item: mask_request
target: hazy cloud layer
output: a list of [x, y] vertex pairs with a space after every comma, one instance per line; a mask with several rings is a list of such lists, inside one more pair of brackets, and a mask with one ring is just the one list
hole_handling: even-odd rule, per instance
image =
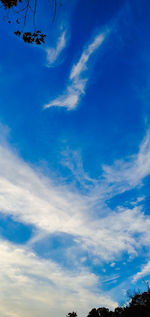
[[[103, 178], [85, 195], [73, 192], [65, 186], [58, 186], [54, 185], [52, 180], [48, 179], [40, 174], [25, 163], [10, 149], [0, 145], [0, 208], [1, 212], [12, 216], [19, 221], [33, 225], [43, 232], [50, 233], [60, 232], [69, 234], [75, 237], [81, 244], [82, 248], [88, 249], [93, 253], [97, 254], [102, 260], [111, 260], [118, 255], [125, 251], [131, 254], [136, 254], [136, 249], [143, 245], [147, 245], [150, 237], [148, 228], [150, 224], [149, 217], [142, 213], [142, 206], [128, 208], [117, 208], [115, 212], [106, 207], [105, 200], [117, 194], [130, 189], [141, 183], [143, 178], [150, 173], [150, 145], [150, 138], [148, 133], [140, 148], [139, 153], [132, 157], [128, 163], [122, 162], [118, 162], [119, 168], [119, 172], [116, 171], [116, 163], [110, 167], [105, 167]], [[134, 235], [138, 233], [140, 235], [137, 243]], [[138, 173], [142, 169], [142, 174]]]
[[[122, 253], [126, 252], [130, 257], [136, 257], [139, 251], [144, 245], [149, 249], [150, 233], [150, 218], [142, 212], [142, 198], [138, 199], [131, 208], [118, 206], [114, 212], [106, 204], [107, 199], [142, 184], [143, 178], [150, 173], [150, 138], [149, 131], [139, 148], [139, 152], [131, 157], [126, 161], [119, 161], [111, 166], [104, 166], [104, 171], [99, 180], [90, 180], [81, 167], [77, 174], [78, 180], [83, 179], [82, 185], [87, 185], [86, 179], [92, 184], [84, 195], [75, 191], [71, 191], [67, 186], [54, 184], [53, 180], [44, 176], [24, 162], [8, 145], [2, 143], [0, 147], [0, 209], [3, 214], [10, 215], [16, 220], [27, 224], [31, 224], [36, 228], [38, 233], [29, 240], [26, 246], [22, 248], [1, 240], [0, 254], [1, 276], [1, 287], [3, 287], [3, 295], [1, 299], [1, 315], [14, 317], [20, 314], [21, 317], [33, 315], [38, 309], [40, 317], [49, 311], [56, 316], [60, 316], [60, 311], [66, 313], [71, 309], [79, 309], [81, 313], [86, 314], [90, 308], [88, 302], [93, 306], [100, 304], [113, 307], [117, 305], [104, 292], [104, 298], [97, 286], [99, 281], [97, 276], [87, 271], [84, 266], [84, 252], [86, 251], [94, 261], [101, 263], [110, 262], [110, 266], [121, 258]], [[39, 258], [31, 251], [34, 244], [48, 234], [56, 233], [68, 234], [74, 241], [73, 247], [66, 246], [65, 257], [74, 256], [75, 263], [73, 272], [63, 270], [61, 266], [50, 260]], [[119, 278], [119, 273], [104, 278], [104, 282], [110, 283]], [[149, 271], [149, 264], [132, 279], [136, 280]], [[5, 307], [5, 296], [10, 297], [9, 304]], [[58, 308], [57, 301], [58, 301], [58, 295], [62, 299]], [[82, 256], [79, 260], [78, 254], [79, 250]], [[67, 162], [68, 166], [72, 168], [72, 164]], [[8, 289], [4, 292], [6, 284]], [[12, 305], [15, 310], [12, 312]]]
[[[38, 257], [26, 248], [22, 248], [1, 240], [0, 243], [0, 289], [1, 293], [0, 304], [0, 315], [14, 317], [18, 316], [23, 317], [27, 316], [32, 317], [36, 316], [43, 317], [43, 314], [50, 315], [54, 314], [56, 317], [65, 316], [71, 309], [78, 310], [85, 315], [92, 305], [99, 305], [100, 303], [110, 307], [115, 307], [117, 303], [116, 303], [106, 294], [102, 296], [98, 290], [98, 280], [95, 275], [79, 268], [78, 272], [63, 271], [60, 266], [50, 260], [44, 260]], [[94, 292], [98, 292], [95, 297]], [[58, 303], [58, 297], [59, 299], [59, 306]]]

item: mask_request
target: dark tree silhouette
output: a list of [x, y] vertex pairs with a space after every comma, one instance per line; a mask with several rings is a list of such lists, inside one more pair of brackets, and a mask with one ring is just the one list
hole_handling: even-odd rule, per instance
[[[17, 26], [17, 30], [13, 33], [17, 36], [23, 39], [23, 41], [30, 44], [34, 43], [39, 45], [45, 42], [45, 40], [46, 34], [44, 34], [38, 29], [36, 27], [35, 19], [37, 11], [37, 0], [0, 0], [1, 4], [1, 8], [5, 9], [7, 13], [7, 20], [9, 24], [12, 23], [9, 12], [14, 17], [13, 21], [16, 21], [14, 22]], [[53, 7], [53, 22], [54, 20], [56, 15], [56, 11], [57, 5], [58, 0], [44, 0], [42, 1], [47, 1], [53, 4], [52, 9]], [[32, 33], [31, 30], [27, 31], [25, 31], [25, 29], [27, 25], [27, 20], [28, 16], [32, 23], [34, 31]]]
[[110, 312], [109, 309], [104, 307], [99, 307], [101, 308], [95, 309], [95, 308], [90, 311], [87, 317], [109, 317], [114, 316], [114, 314], [111, 310]]
[[95, 308], [93, 308], [89, 313], [87, 317], [99, 317], [98, 310]]
[[106, 316], [110, 317], [113, 316], [113, 312], [111, 311], [108, 310], [110, 309], [103, 307], [97, 309], [99, 316], [100, 317], [108, 317]]
[[120, 307], [116, 307], [118, 308], [115, 308], [114, 315], [115, 317], [119, 317], [123, 316], [123, 314], [124, 308]]
[[126, 307], [126, 315], [124, 316], [128, 316], [145, 317], [149, 317], [150, 315], [150, 291], [148, 291], [140, 294], [136, 294], [132, 299], [129, 305], [129, 307]]
[[74, 312], [70, 312], [65, 316], [68, 317], [77, 317], [77, 313], [73, 311]]
[[[112, 311], [107, 308], [103, 307], [97, 308], [99, 309], [94, 308], [90, 311], [87, 317], [150, 317], [150, 289], [149, 284], [150, 283], [146, 282], [145, 283], [147, 287], [147, 291], [142, 293], [138, 292], [138, 293], [134, 291], [134, 295], [130, 296], [130, 303], [123, 307], [118, 307], [113, 311]], [[74, 312], [70, 313], [67, 313], [69, 314], [65, 317], [77, 317], [77, 314]]]

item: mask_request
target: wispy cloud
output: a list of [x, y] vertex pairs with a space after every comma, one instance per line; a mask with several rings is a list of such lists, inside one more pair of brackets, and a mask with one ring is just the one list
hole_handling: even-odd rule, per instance
[[94, 39], [87, 47], [83, 52], [79, 60], [73, 67], [70, 74], [69, 81], [68, 85], [65, 92], [62, 95], [46, 104], [44, 107], [44, 109], [54, 106], [65, 107], [69, 110], [75, 109], [80, 100], [80, 98], [85, 92], [85, 90], [86, 84], [88, 80], [88, 76], [85, 76], [86, 71], [88, 70], [87, 67], [88, 62], [92, 54], [101, 46], [104, 41], [106, 37], [107, 32], [103, 33], [101, 33], [97, 35]]
[[64, 31], [58, 39], [57, 44], [56, 42], [56, 46], [55, 48], [51, 48], [51, 47], [46, 48], [47, 60], [47, 67], [51, 67], [56, 64], [56, 62], [58, 59], [61, 53], [66, 46], [66, 31]]
[[140, 146], [139, 151], [139, 152], [131, 157], [130, 157], [124, 161], [120, 160], [114, 162], [113, 166], [109, 166], [103, 165], [104, 177], [110, 184], [117, 185], [117, 191], [120, 187], [120, 192], [123, 191], [136, 187], [144, 178], [145, 177], [150, 174], [150, 131], [148, 131], [143, 141]]
[[89, 177], [88, 173], [86, 173], [84, 169], [83, 164], [81, 153], [80, 154], [78, 150], [70, 151], [68, 148], [62, 152], [63, 159], [61, 161], [62, 165], [66, 167], [71, 173], [74, 178], [74, 182], [79, 182], [82, 187], [83, 190], [89, 190], [94, 187], [98, 183], [97, 179], [92, 179], [94, 178]]
[[[64, 316], [70, 311], [75, 310], [80, 311], [80, 315], [87, 315], [89, 309], [93, 306], [104, 305], [113, 308], [118, 304], [110, 298], [108, 294], [102, 295], [98, 288], [98, 279], [95, 274], [91, 273], [87, 269], [78, 268], [78, 272], [72, 272], [62, 269], [59, 265], [52, 261], [43, 259], [35, 255], [33, 252], [26, 248], [20, 247], [2, 240], [0, 240], [0, 289], [1, 293], [0, 304], [0, 315], [5, 316], [14, 317], [18, 316], [23, 317], [27, 316], [32, 317], [36, 316], [43, 317], [43, 315], [53, 315], [57, 317], [64, 315]], [[58, 297], [59, 299], [59, 306], [58, 303]]]
[[[91, 254], [96, 255], [103, 261], [105, 260], [112, 261], [123, 252], [128, 252], [129, 254], [136, 255], [137, 249], [144, 245], [149, 245], [150, 236], [149, 232], [150, 218], [142, 213], [142, 208], [140, 205], [130, 209], [121, 207], [113, 211], [108, 208], [105, 201], [117, 193], [127, 190], [134, 186], [141, 183], [143, 177], [150, 174], [149, 164], [143, 166], [143, 162], [150, 158], [150, 150], [149, 145], [149, 133], [141, 146], [138, 154], [129, 161], [130, 173], [133, 169], [132, 182], [130, 186], [130, 181], [127, 171], [124, 167], [125, 162], [120, 162], [120, 170], [114, 179], [116, 168], [111, 167], [105, 176], [104, 180], [98, 184], [86, 195], [77, 192], [73, 192], [65, 186], [58, 186], [54, 185], [52, 180], [44, 177], [21, 160], [12, 150], [1, 145], [0, 148], [0, 208], [1, 212], [11, 215], [16, 219], [25, 223], [30, 223], [43, 232], [52, 234], [56, 232], [65, 233], [74, 237], [76, 241], [77, 249], [80, 243], [82, 250], [87, 249]], [[137, 166], [137, 173], [142, 167], [146, 169], [137, 180], [137, 174], [134, 166]], [[134, 238], [136, 234], [140, 235], [138, 241]]]
[[70, 77], [70, 79], [79, 78], [79, 77], [84, 70], [86, 70], [87, 64], [88, 61], [90, 57], [94, 52], [97, 48], [98, 49], [104, 40], [106, 35], [105, 33], [100, 33], [102, 34], [97, 35], [94, 40], [83, 52], [77, 64], [74, 65], [71, 72]]
[[[115, 306], [114, 302], [106, 295], [102, 296], [97, 288], [98, 277], [85, 269], [84, 264], [86, 260], [85, 253], [89, 254], [92, 260], [96, 260], [100, 263], [109, 262], [112, 267], [112, 262], [116, 262], [125, 251], [130, 256], [135, 257], [143, 246], [149, 247], [150, 235], [150, 218], [142, 212], [142, 206], [139, 202], [130, 208], [120, 206], [114, 211], [107, 206], [107, 199], [114, 196], [118, 193], [131, 189], [142, 183], [144, 177], [150, 174], [150, 136], [149, 131], [139, 148], [138, 153], [128, 158], [128, 162], [120, 161], [104, 168], [104, 172], [100, 180], [94, 181], [88, 192], [84, 195], [63, 185], [55, 185], [52, 179], [46, 177], [23, 161], [9, 146], [3, 143], [0, 146], [0, 209], [3, 214], [10, 215], [17, 221], [27, 224], [32, 224], [37, 230], [38, 234], [28, 241], [25, 247], [21, 248], [2, 240], [0, 242], [0, 264], [1, 268], [0, 281], [1, 288], [7, 285], [8, 293], [10, 289], [12, 296], [6, 295], [11, 298], [7, 306], [7, 314], [4, 313], [5, 291], [0, 301], [1, 316], [19, 316], [24, 317], [31, 310], [31, 298], [34, 311], [39, 311], [40, 317], [50, 309], [52, 314], [56, 307], [55, 316], [59, 316], [60, 310], [65, 314], [71, 309], [79, 310], [85, 315], [89, 308], [88, 303], [94, 306], [102, 302], [107, 306]], [[65, 244], [65, 257], [73, 257], [76, 263], [72, 272], [63, 270], [60, 264], [55, 263], [49, 259], [45, 260], [34, 254], [34, 244], [47, 235], [56, 233], [66, 234], [74, 243], [72, 248]], [[79, 161], [77, 165], [78, 173], [74, 172], [74, 165], [69, 165], [78, 180], [85, 177], [85, 181], [81, 182], [84, 186], [91, 182]], [[134, 277], [134, 281], [149, 271], [149, 263]], [[14, 305], [15, 298], [14, 283], [21, 304]], [[62, 300], [59, 307], [56, 303], [59, 295]], [[112, 281], [116, 282], [117, 274]], [[112, 276], [107, 275], [109, 281]], [[119, 165], [119, 170], [115, 167]]]
[[134, 275], [133, 278], [133, 282], [135, 282], [139, 279], [144, 277], [150, 275], [150, 262], [149, 260], [147, 264], [143, 266], [142, 270]]

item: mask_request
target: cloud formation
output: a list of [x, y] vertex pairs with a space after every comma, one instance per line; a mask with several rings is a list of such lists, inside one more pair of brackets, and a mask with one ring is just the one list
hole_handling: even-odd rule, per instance
[[114, 186], [117, 186], [117, 190], [119, 187], [119, 191], [122, 192], [135, 187], [139, 184], [141, 184], [142, 180], [148, 175], [150, 174], [150, 131], [148, 130], [146, 135], [144, 139], [139, 148], [139, 152], [137, 154], [133, 155], [124, 161], [123, 160], [119, 160], [115, 161], [113, 165], [109, 166], [103, 165], [104, 176], [105, 180]]
[[134, 283], [141, 278], [145, 277], [146, 276], [150, 275], [150, 261], [147, 261], [149, 262], [145, 265], [143, 267], [141, 271], [137, 273], [133, 276], [133, 281]]
[[[105, 293], [103, 297], [97, 287], [99, 278], [85, 269], [84, 264], [86, 260], [85, 251], [89, 254], [91, 258], [101, 264], [106, 262], [111, 264], [121, 258], [122, 253], [126, 252], [129, 256], [136, 257], [140, 248], [144, 246], [149, 247], [150, 235], [150, 218], [142, 212], [142, 205], [135, 203], [131, 208], [119, 207], [114, 211], [109, 208], [106, 203], [107, 199], [113, 197], [118, 193], [131, 189], [142, 183], [144, 177], [150, 174], [150, 136], [149, 130], [140, 147], [138, 153], [128, 158], [128, 162], [119, 161], [111, 166], [104, 167], [104, 171], [100, 181], [94, 181], [86, 195], [71, 190], [67, 186], [54, 184], [53, 180], [46, 177], [23, 161], [9, 146], [3, 143], [0, 146], [0, 211], [5, 215], [10, 215], [14, 220], [33, 225], [37, 230], [38, 234], [32, 237], [24, 247], [19, 247], [5, 241], [0, 240], [0, 264], [1, 268], [0, 287], [7, 285], [7, 292], [3, 291], [0, 308], [2, 316], [20, 316], [33, 315], [32, 306], [34, 311], [38, 309], [40, 317], [49, 311], [57, 317], [62, 312], [66, 313], [71, 309], [79, 309], [81, 313], [86, 314], [89, 309], [88, 302], [93, 306], [102, 304], [113, 308], [116, 304]], [[72, 272], [63, 270], [61, 266], [49, 259], [39, 258], [34, 252], [34, 243], [49, 234], [53, 235], [57, 233], [66, 234], [74, 241], [73, 247], [65, 246], [65, 258], [73, 255], [75, 262], [75, 268]], [[134, 281], [149, 271], [149, 262], [143, 270], [134, 277]], [[115, 282], [119, 275], [107, 276], [104, 282]], [[81, 168], [81, 173], [74, 173], [74, 177], [84, 178], [84, 172]], [[5, 293], [10, 299], [9, 304], [5, 308]], [[56, 303], [58, 299], [58, 293], [61, 300], [59, 307]], [[15, 294], [19, 294], [19, 303]], [[86, 180], [91, 181], [85, 173]], [[80, 249], [81, 259], [78, 254]], [[9, 297], [9, 292], [14, 295]], [[119, 170], [115, 167], [119, 165]]]
[[[130, 254], [136, 254], [136, 251], [140, 246], [149, 244], [149, 230], [150, 222], [149, 217], [143, 214], [141, 206], [136, 206], [129, 208], [118, 208], [114, 211], [110, 210], [106, 205], [105, 201], [109, 198], [113, 197], [116, 193], [122, 192], [140, 184], [143, 178], [150, 173], [150, 145], [150, 138], [148, 133], [140, 148], [139, 153], [131, 159], [128, 163], [130, 167], [129, 172], [125, 167], [125, 162], [118, 162], [120, 169], [118, 173], [116, 170], [116, 164], [110, 168], [105, 167], [102, 181], [94, 186], [87, 195], [83, 195], [77, 192], [73, 192], [65, 186], [58, 186], [54, 185], [52, 180], [43, 176], [29, 166], [18, 157], [12, 150], [1, 145], [0, 148], [0, 210], [5, 214], [13, 216], [15, 220], [34, 225], [39, 230], [49, 233], [61, 232], [75, 237], [78, 246], [78, 242], [83, 249], [87, 249], [92, 253], [97, 255], [102, 261], [107, 260], [111, 261], [123, 252], [127, 252]], [[145, 167], [145, 172], [143, 172], [139, 178], [139, 170]], [[138, 243], [134, 237], [135, 234], [139, 234]], [[149, 160], [146, 165], [143, 165], [144, 160]], [[130, 174], [134, 170], [131, 183]], [[115, 172], [117, 176], [114, 178]]]
[[55, 64], [64, 48], [66, 47], [66, 31], [64, 31], [58, 39], [57, 43], [55, 48], [51, 48], [51, 47], [46, 48], [47, 60], [47, 67], [51, 67]]
[[[98, 291], [98, 278], [94, 274], [79, 268], [78, 272], [72, 272], [63, 270], [59, 265], [49, 259], [50, 260], [45, 260], [36, 256], [35, 254], [26, 248], [20, 247], [2, 240], [0, 240], [0, 289], [1, 293], [0, 304], [0, 315], [6, 317], [6, 316], [15, 317], [19, 316], [24, 317], [28, 316], [31, 317], [37, 316], [42, 317], [49, 314], [57, 317], [64, 316], [70, 311], [75, 310], [79, 310], [81, 314], [86, 315], [91, 307], [91, 305], [98, 306], [99, 304], [108, 306], [114, 308], [117, 304], [107, 294], [103, 295]], [[98, 292], [96, 297], [93, 292]]]
[[71, 71], [69, 79], [69, 83], [67, 87], [65, 92], [62, 95], [46, 104], [44, 107], [44, 109], [54, 106], [65, 107], [69, 110], [75, 109], [80, 101], [80, 97], [85, 93], [85, 89], [88, 78], [87, 76], [84, 76], [84, 72], [85, 74], [87, 70], [87, 64], [90, 58], [95, 51], [101, 46], [104, 41], [106, 37], [106, 31], [105, 33], [101, 33], [97, 35], [94, 39], [83, 52], [79, 60], [73, 67]]

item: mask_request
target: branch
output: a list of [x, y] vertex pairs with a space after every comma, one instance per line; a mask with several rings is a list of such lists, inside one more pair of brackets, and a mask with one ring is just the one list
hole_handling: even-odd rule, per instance
[[35, 18], [37, 5], [37, 0], [35, 0], [34, 6], [33, 17], [33, 24], [35, 28]]
[[52, 23], [54, 23], [54, 22], [56, 15], [56, 10], [57, 4], [57, 0], [53, 0], [55, 1], [54, 12]]

